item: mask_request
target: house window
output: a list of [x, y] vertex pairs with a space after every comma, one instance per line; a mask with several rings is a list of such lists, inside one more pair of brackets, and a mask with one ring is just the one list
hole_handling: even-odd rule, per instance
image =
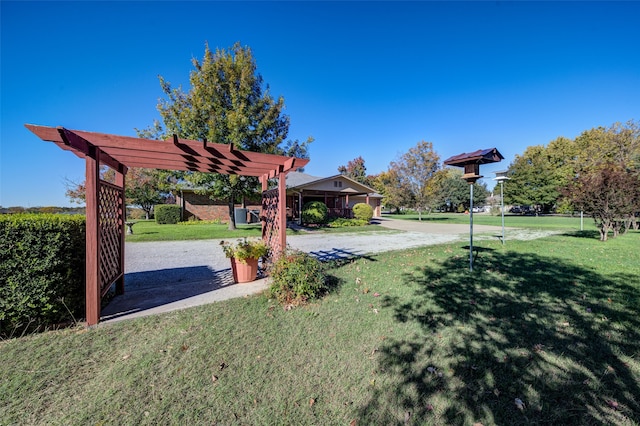
[[342, 181], [334, 181], [334, 187], [338, 187], [341, 188], [342, 186]]

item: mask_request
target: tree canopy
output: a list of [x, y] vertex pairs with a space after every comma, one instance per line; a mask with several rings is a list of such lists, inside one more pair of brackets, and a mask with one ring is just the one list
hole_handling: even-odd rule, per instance
[[592, 215], [600, 231], [602, 241], [606, 239], [610, 230], [615, 235], [637, 225], [637, 216], [640, 212], [640, 127], [636, 121], [632, 120], [626, 123], [615, 123], [608, 127], [599, 127], [584, 131], [574, 139], [560, 137], [546, 145], [529, 146], [522, 155], [518, 155], [509, 167], [508, 175], [511, 179], [505, 187], [505, 201], [517, 204], [534, 204], [547, 211], [554, 208], [568, 210], [575, 208], [583, 210]]
[[438, 184], [438, 177], [437, 172], [440, 168], [440, 156], [434, 151], [432, 142], [421, 141], [404, 154], [396, 161], [390, 164], [389, 169], [393, 170], [399, 181], [399, 187], [408, 189], [410, 196], [410, 206], [417, 209], [420, 221], [422, 218], [422, 212], [431, 210], [436, 199]]
[[365, 161], [360, 155], [354, 159], [349, 161], [346, 166], [344, 165], [339, 166], [337, 170], [341, 174], [359, 182], [366, 185], [371, 185], [371, 183], [367, 176], [366, 171]]
[[[194, 69], [190, 72], [190, 87], [188, 92], [184, 92], [181, 87], [175, 88], [161, 76], [159, 77], [162, 90], [166, 98], [160, 100], [158, 107], [165, 129], [158, 127], [158, 131], [189, 139], [210, 141], [216, 143], [233, 144], [237, 149], [259, 152], [281, 154], [285, 148], [278, 147], [288, 135], [289, 117], [283, 114], [284, 97], [274, 99], [269, 92], [268, 85], [263, 91], [263, 81], [250, 48], [236, 43], [229, 50], [217, 49], [214, 54], [206, 44], [203, 60], [192, 59]], [[226, 198], [229, 206], [229, 229], [235, 229], [234, 205], [239, 198], [257, 196], [259, 187], [257, 178], [195, 172], [184, 173], [184, 179], [191, 183], [197, 191], [215, 199]], [[311, 139], [304, 143], [292, 142], [286, 149], [299, 154], [306, 153]]]

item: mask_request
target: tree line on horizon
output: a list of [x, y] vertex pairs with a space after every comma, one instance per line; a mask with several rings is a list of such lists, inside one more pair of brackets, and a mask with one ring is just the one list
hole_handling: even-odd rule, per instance
[[[604, 241], [611, 230], [616, 235], [638, 225], [636, 216], [640, 210], [640, 141], [638, 122], [632, 120], [624, 124], [618, 123], [585, 131], [575, 139], [560, 137], [546, 145], [530, 146], [509, 165], [507, 175], [510, 179], [504, 186], [505, 203], [534, 206], [540, 213], [555, 212], [585, 211], [594, 218]], [[162, 119], [143, 129], [135, 129], [139, 137], [150, 139], [164, 139], [174, 133], [182, 138], [232, 144], [242, 150], [309, 158], [309, 146], [315, 140], [311, 136], [305, 142], [287, 140], [290, 119], [284, 113], [284, 97], [273, 98], [259, 73], [251, 49], [237, 42], [229, 49], [217, 49], [214, 53], [206, 44], [203, 60], [193, 59], [189, 90], [175, 88], [160, 75], [159, 80], [163, 95], [156, 107]], [[419, 217], [436, 209], [442, 211], [464, 211], [469, 208], [469, 190], [460, 170], [443, 166], [432, 142], [421, 141], [389, 164], [388, 170], [375, 175], [367, 175], [365, 161], [361, 156], [338, 168], [339, 172], [371, 187], [382, 194], [384, 205], [397, 210], [407, 207], [418, 211]], [[128, 203], [139, 207], [150, 217], [154, 205], [172, 200], [171, 195], [181, 188], [188, 187], [215, 200], [226, 199], [229, 207], [229, 228], [235, 229], [234, 205], [259, 196], [260, 186], [256, 178], [196, 172], [182, 172], [146, 169], [131, 169], [127, 175], [125, 191]], [[490, 192], [483, 182], [474, 185], [474, 204], [483, 204]], [[72, 200], [84, 202], [84, 184], [68, 185], [67, 196]]]
[[[640, 204], [640, 126], [637, 121], [631, 120], [625, 123], [615, 123], [608, 127], [599, 127], [584, 131], [574, 139], [558, 137], [547, 145], [528, 146], [524, 153], [516, 156], [509, 166], [506, 174], [509, 179], [504, 186], [504, 201], [508, 204], [532, 206], [537, 213], [571, 213], [582, 210], [592, 216], [600, 232], [600, 240], [606, 240], [610, 232], [615, 236], [622, 232], [639, 228]], [[388, 165], [388, 170], [375, 175], [366, 175], [365, 160], [360, 156], [337, 168], [339, 172], [373, 188], [382, 194], [385, 206], [398, 210], [407, 207], [417, 210], [419, 214], [436, 209], [440, 211], [463, 211], [469, 207], [469, 190], [460, 170], [442, 166], [431, 142], [422, 141]], [[489, 192], [485, 184], [476, 182], [474, 189], [474, 204], [483, 203]]]

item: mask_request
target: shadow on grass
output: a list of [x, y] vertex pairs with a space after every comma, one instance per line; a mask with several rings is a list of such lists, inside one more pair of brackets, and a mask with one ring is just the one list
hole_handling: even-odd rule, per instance
[[[640, 353], [640, 277], [626, 274], [604, 276], [582, 267], [559, 263], [558, 259], [540, 255], [495, 251], [483, 251], [477, 261], [473, 273], [468, 272], [466, 259], [458, 257], [404, 275], [405, 285], [413, 290], [409, 296], [385, 298], [385, 306], [393, 310], [394, 318], [405, 327], [415, 330], [415, 336], [399, 339], [387, 339], [379, 352], [379, 370], [383, 377], [368, 403], [361, 408], [359, 419], [364, 424], [518, 424], [580, 425], [603, 424], [634, 424], [640, 421], [640, 387], [638, 357]], [[515, 404], [517, 397], [525, 404], [521, 411]]]
[[564, 233], [563, 235], [571, 237], [590, 239], [599, 240], [600, 236], [599, 231], [595, 230], [585, 230], [581, 231], [575, 231]]

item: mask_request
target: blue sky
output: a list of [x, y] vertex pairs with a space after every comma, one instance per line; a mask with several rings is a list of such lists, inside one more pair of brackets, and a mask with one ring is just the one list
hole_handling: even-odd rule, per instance
[[134, 128], [144, 128], [160, 117], [155, 106], [162, 95], [157, 76], [187, 88], [192, 57], [202, 58], [205, 46], [227, 48], [237, 41], [252, 48], [259, 70], [274, 96], [283, 95], [291, 121], [289, 139], [315, 138], [306, 172], [318, 176], [336, 175], [338, 167], [361, 155], [371, 175], [386, 170], [390, 162], [422, 140], [431, 141], [442, 160], [457, 154], [495, 146], [506, 157], [502, 163], [482, 167], [481, 173], [490, 179], [530, 145], [546, 144], [560, 135], [572, 138], [590, 128], [640, 118], [640, 2], [205, 2], [53, 2], [0, 2], [1, 30], [0, 206], [68, 206], [64, 180], [83, 181], [84, 161], [33, 135], [22, 126], [29, 123], [135, 136]]

